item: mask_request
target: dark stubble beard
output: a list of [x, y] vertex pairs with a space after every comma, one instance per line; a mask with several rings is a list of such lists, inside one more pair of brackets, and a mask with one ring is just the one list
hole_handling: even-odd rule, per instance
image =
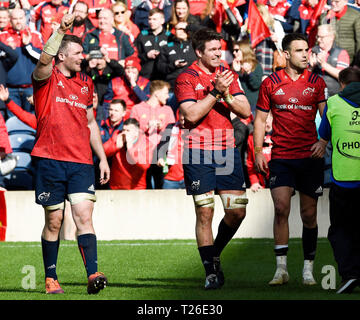
[[84, 24], [85, 24], [86, 17], [85, 19], [79, 18], [75, 18], [73, 24], [73, 26], [78, 27], [83, 25]]

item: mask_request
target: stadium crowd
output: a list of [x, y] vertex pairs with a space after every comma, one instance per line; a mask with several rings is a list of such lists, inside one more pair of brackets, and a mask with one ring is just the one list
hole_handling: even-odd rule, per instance
[[[112, 176], [129, 182], [120, 184], [112, 182], [99, 188], [132, 189], [183, 187], [183, 174], [181, 166], [181, 133], [176, 144], [176, 154], [167, 147], [173, 148], [171, 129], [179, 119], [179, 107], [174, 92], [175, 78], [197, 59], [191, 43], [192, 34], [203, 27], [212, 28], [222, 35], [222, 53], [223, 65], [229, 67], [237, 73], [242, 87], [251, 106], [252, 114], [247, 120], [232, 116], [236, 145], [241, 152], [247, 186], [255, 191], [266, 186], [267, 180], [253, 170], [252, 132], [259, 89], [263, 80], [274, 71], [284, 67], [281, 42], [286, 34], [298, 32], [308, 35], [310, 47], [308, 68], [325, 79], [329, 96], [339, 93], [338, 73], [350, 65], [360, 66], [360, 2], [351, 3], [346, 0], [287, 0], [258, 0], [256, 6], [269, 31], [267, 37], [257, 38], [252, 22], [256, 17], [250, 16], [249, 1], [203, 0], [90, 1], [84, 0], [67, 1], [13, 0], [0, 2], [0, 82], [3, 86], [0, 104], [0, 110], [2, 118], [1, 155], [3, 166], [7, 165], [6, 175], [16, 164], [16, 157], [11, 157], [12, 149], [7, 137], [5, 122], [15, 116], [36, 129], [32, 123], [33, 114], [31, 73], [34, 69], [44, 44], [60, 23], [62, 16], [66, 13], [74, 13], [75, 21], [68, 33], [81, 37], [84, 51], [82, 70], [92, 78], [95, 86], [94, 111], [104, 145], [108, 150], [109, 140], [117, 141], [115, 137], [122, 137], [123, 123], [131, 117], [138, 121], [141, 134], [145, 137], [136, 142], [138, 150], [145, 149], [151, 155], [133, 163], [119, 163], [116, 159], [112, 165]], [[0, 186], [10, 189], [20, 189], [23, 187], [11, 184], [11, 176], [0, 175]], [[109, 162], [117, 158], [121, 148], [115, 143], [108, 153]], [[151, 92], [151, 84], [158, 79], [168, 84], [156, 93]], [[271, 142], [271, 129], [266, 141]], [[266, 154], [272, 151], [266, 144]], [[164, 179], [174, 183], [164, 185]], [[27, 171], [33, 174], [30, 163]], [[159, 143], [162, 149], [158, 157]]]

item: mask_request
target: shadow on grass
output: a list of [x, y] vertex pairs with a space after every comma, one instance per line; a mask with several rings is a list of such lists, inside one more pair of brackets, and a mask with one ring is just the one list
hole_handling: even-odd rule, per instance
[[[134, 280], [140, 283], [133, 282], [135, 283], [127, 282], [109, 282], [107, 285], [108, 288], [114, 287], [115, 288], [130, 288], [132, 289], [143, 288], [174, 289], [174, 290], [183, 289], [195, 289], [199, 287], [199, 283], [200, 279], [190, 278], [178, 279], [180, 278], [138, 278]], [[71, 282], [62, 282], [62, 285], [67, 286], [83, 286], [85, 283]]]

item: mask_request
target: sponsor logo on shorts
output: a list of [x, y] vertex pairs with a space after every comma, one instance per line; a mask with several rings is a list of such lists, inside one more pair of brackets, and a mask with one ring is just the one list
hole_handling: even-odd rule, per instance
[[193, 181], [191, 184], [191, 189], [194, 190], [199, 190], [200, 188], [200, 180], [196, 180], [198, 181]]
[[315, 194], [322, 194], [323, 193], [323, 189], [322, 186], [319, 186], [315, 192]]
[[275, 184], [277, 177], [278, 176], [274, 176], [270, 178], [269, 182], [270, 186], [276, 185]]
[[49, 200], [50, 196], [50, 192], [43, 192], [38, 196], [38, 200], [42, 202], [47, 202]]
[[95, 191], [95, 188], [93, 184], [88, 188], [88, 191]]

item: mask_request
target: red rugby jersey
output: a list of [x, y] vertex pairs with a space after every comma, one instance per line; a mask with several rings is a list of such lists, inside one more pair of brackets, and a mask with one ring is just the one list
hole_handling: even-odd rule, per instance
[[305, 70], [298, 80], [294, 81], [288, 76], [284, 69], [272, 74], [265, 79], [261, 85], [257, 105], [257, 109], [267, 112], [271, 109], [273, 116], [273, 130], [272, 139], [273, 143], [272, 154], [272, 158], [293, 159], [310, 157], [312, 153], [310, 150], [311, 146], [317, 141], [317, 135], [315, 119], [318, 108], [318, 103], [326, 101], [326, 86], [323, 79], [310, 71]]
[[54, 66], [50, 77], [42, 81], [36, 81], [33, 77], [34, 97], [35, 109], [37, 120], [37, 130], [36, 143], [31, 154], [34, 156], [58, 160], [89, 164], [93, 164], [92, 155], [92, 151], [90, 145], [90, 129], [88, 128], [87, 109], [92, 107], [93, 95], [94, 86], [91, 78], [84, 74], [79, 72], [75, 76], [68, 78], [62, 74], [58, 68]]
[[[220, 150], [228, 148], [233, 148], [235, 144], [233, 132], [233, 128], [230, 117], [230, 110], [225, 102], [222, 100], [215, 104], [206, 116], [193, 126], [190, 127], [188, 123], [185, 123], [185, 127], [190, 130], [184, 139], [185, 147], [207, 150]], [[217, 72], [221, 72], [228, 68], [222, 66], [218, 67], [215, 72], [211, 74], [207, 74], [199, 67], [195, 61], [191, 66], [178, 76], [175, 86], [175, 92], [177, 100], [180, 104], [187, 101], [191, 101], [196, 102], [205, 98], [214, 87], [215, 76]], [[244, 94], [241, 88], [237, 73], [233, 72], [235, 77], [229, 89], [230, 94], [234, 96]]]

